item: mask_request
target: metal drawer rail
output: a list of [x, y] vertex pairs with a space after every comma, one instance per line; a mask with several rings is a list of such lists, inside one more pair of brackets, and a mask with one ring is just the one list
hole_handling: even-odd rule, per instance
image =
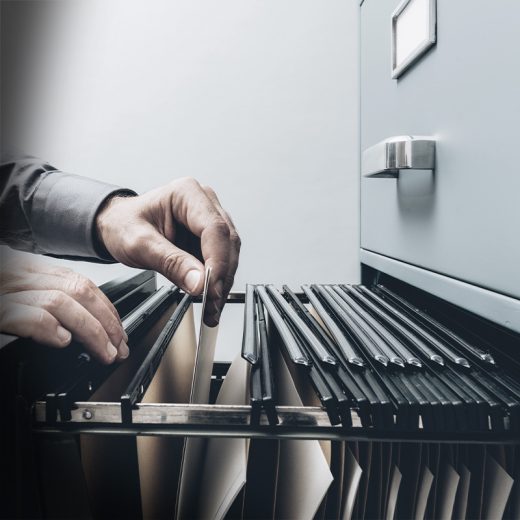
[[270, 425], [266, 415], [262, 414], [258, 424], [251, 425], [251, 406], [220, 405], [156, 404], [141, 403], [133, 411], [133, 422], [129, 426], [121, 422], [121, 407], [119, 403], [107, 402], [78, 402], [76, 407], [71, 413], [71, 420], [62, 422], [59, 418], [55, 424], [49, 425], [45, 422], [46, 402], [40, 401], [34, 404], [34, 433], [74, 434], [83, 433], [108, 435], [183, 436], [210, 437], [235, 437], [265, 439], [279, 439], [368, 440], [374, 441], [462, 443], [509, 444], [520, 444], [520, 439], [514, 434], [498, 434], [494, 432], [435, 432], [420, 430], [412, 432], [381, 430], [362, 427], [357, 414], [352, 414], [352, 427], [331, 426], [327, 412], [320, 407], [303, 407], [277, 406], [276, 410], [280, 421], [275, 427]]

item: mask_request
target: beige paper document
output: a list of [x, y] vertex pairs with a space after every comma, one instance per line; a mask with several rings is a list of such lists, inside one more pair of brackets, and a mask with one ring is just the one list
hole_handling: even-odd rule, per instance
[[[169, 437], [139, 436], [137, 440], [143, 519], [171, 518], [174, 514], [176, 493], [184, 442], [182, 438]], [[196, 350], [196, 343], [193, 313], [194, 308], [190, 307], [180, 324], [165, 352], [155, 375], [143, 399], [143, 403], [185, 403], [189, 400]]]
[[464, 520], [466, 517], [468, 503], [469, 493], [471, 478], [471, 474], [468, 469], [464, 464], [461, 464], [459, 470], [460, 475], [460, 479], [455, 500], [453, 511], [453, 520]]
[[[207, 442], [204, 438], [190, 437], [185, 440], [179, 483], [177, 491], [176, 518], [181, 519], [194, 517], [198, 504], [198, 489], [202, 472], [202, 465]], [[209, 400], [210, 386], [218, 331], [218, 327], [208, 327], [203, 321], [207, 296], [207, 292], [211, 276], [211, 268], [209, 267], [206, 272], [201, 319], [201, 323], [190, 395], [190, 404], [207, 404]]]
[[428, 499], [432, 486], [434, 476], [427, 466], [424, 466], [421, 476], [418, 490], [418, 494], [416, 502], [415, 514], [414, 516], [415, 520], [423, 520], [425, 516], [426, 508], [428, 503]]
[[[285, 440], [280, 442], [278, 481], [278, 487], [276, 495], [276, 518], [307, 520], [313, 519], [321, 504], [333, 479], [328, 462], [318, 441], [314, 440]], [[273, 357], [273, 363], [277, 377], [278, 402], [282, 405], [302, 406], [302, 401], [299, 396], [285, 362], [276, 348]]]
[[[285, 364], [289, 372], [297, 394], [300, 399], [303, 406], [321, 406], [321, 402], [309, 381], [308, 375], [299, 371], [291, 360], [284, 358]], [[332, 452], [331, 441], [323, 440], [318, 440], [330, 469], [332, 461]], [[315, 515], [314, 520], [324, 520], [327, 508], [327, 502], [329, 498], [329, 493], [324, 498], [324, 499]]]
[[485, 467], [485, 471], [482, 518], [486, 520], [494, 520], [503, 517], [504, 512], [514, 481], [511, 477], [493, 457], [487, 455]]
[[351, 519], [354, 506], [356, 500], [363, 471], [348, 446], [345, 451], [343, 486], [343, 510], [341, 516], [342, 520], [349, 520]]
[[[137, 446], [136, 438], [131, 436], [94, 435], [82, 434], [80, 440], [82, 462], [87, 483], [93, 516], [102, 519], [122, 518], [129, 519], [142, 517]], [[131, 353], [128, 359], [121, 363], [104, 383], [96, 391], [91, 397], [91, 401], [118, 401], [151, 347], [175, 309], [174, 303], [153, 326], [144, 337], [130, 344]]]
[[[209, 520], [220, 520], [225, 516], [235, 499], [246, 483], [248, 452], [248, 440], [244, 438], [212, 438], [208, 440], [199, 495], [199, 508], [197, 517]], [[248, 384], [249, 364], [239, 355], [233, 362], [225, 378], [217, 399], [217, 404], [238, 405], [248, 404]]]
[[436, 498], [437, 503], [436, 508], [436, 513], [439, 518], [452, 518], [460, 477], [451, 464], [446, 463], [440, 475], [441, 475], [438, 490], [438, 494]]

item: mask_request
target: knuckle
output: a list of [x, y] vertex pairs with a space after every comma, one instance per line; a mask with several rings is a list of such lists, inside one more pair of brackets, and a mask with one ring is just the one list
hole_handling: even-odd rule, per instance
[[116, 323], [120, 326], [121, 320], [121, 318], [117, 310], [111, 302], [108, 302], [108, 307], [113, 316]]
[[81, 300], [85, 300], [90, 299], [92, 294], [92, 290], [90, 286], [90, 281], [82, 276], [80, 275], [76, 275], [73, 282], [72, 287], [73, 294], [76, 299]]
[[109, 321], [106, 326], [106, 332], [109, 336], [114, 337], [122, 337], [122, 330], [120, 325], [117, 320], [113, 317], [109, 319]]
[[47, 291], [46, 300], [43, 306], [46, 310], [53, 312], [64, 304], [66, 299], [66, 295], [62, 291], [56, 290]]
[[180, 178], [173, 182], [174, 186], [189, 189], [200, 187], [199, 183], [195, 178], [187, 176], [188, 177], [184, 177]]
[[35, 317], [34, 328], [34, 329], [38, 329], [40, 330], [46, 328], [49, 324], [50, 321], [48, 312], [47, 312], [43, 309], [39, 309]]
[[90, 322], [83, 321], [83, 325], [79, 333], [79, 337], [88, 345], [92, 347], [98, 347], [103, 350], [106, 346], [108, 339], [107, 333], [103, 327], [99, 322], [95, 321], [96, 322], [88, 321]]
[[94, 323], [91, 328], [91, 332], [93, 335], [93, 337], [97, 339], [99, 343], [105, 346], [106, 342], [106, 333], [103, 327], [98, 323]]
[[45, 311], [42, 309], [38, 309], [38, 310], [35, 316], [35, 323], [38, 325], [43, 325], [45, 321]]
[[179, 270], [182, 260], [181, 256], [177, 252], [173, 252], [166, 255], [162, 260], [162, 272], [167, 273], [173, 273]]
[[88, 324], [87, 319], [84, 313], [80, 312], [74, 315], [74, 328], [78, 333], [83, 334], [84, 334], [87, 328]]
[[241, 239], [237, 232], [236, 231], [232, 231], [230, 235], [230, 241], [237, 251], [240, 251], [242, 243]]
[[210, 195], [211, 197], [212, 198], [216, 199], [217, 197], [215, 190], [210, 186], [206, 185], [203, 186], [204, 191]]
[[32, 338], [36, 340], [47, 334], [51, 334], [57, 325], [57, 321], [53, 318], [51, 314], [44, 309], [40, 309], [34, 314], [34, 319], [27, 323], [27, 335]]
[[228, 225], [223, 218], [219, 217], [217, 217], [214, 221], [212, 226], [214, 233], [225, 239], [229, 240], [231, 235], [231, 233]]

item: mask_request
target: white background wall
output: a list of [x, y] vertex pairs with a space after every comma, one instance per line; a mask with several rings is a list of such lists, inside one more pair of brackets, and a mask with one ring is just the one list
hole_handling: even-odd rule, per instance
[[[234, 290], [243, 290], [246, 282], [288, 283], [293, 286], [313, 282], [358, 282], [359, 258], [357, 11], [360, 3], [354, 0], [228, 0], [214, 1], [164, 0], [78, 0], [62, 4], [41, 48], [40, 66], [34, 71], [37, 94], [28, 105], [29, 123], [25, 147], [30, 153], [41, 156], [63, 170], [98, 178], [143, 192], [180, 176], [192, 176], [216, 189], [225, 208], [231, 212], [244, 243]], [[125, 267], [74, 263], [73, 267], [100, 283], [125, 272]], [[239, 347], [225, 333], [216, 357], [224, 358]], [[236, 311], [223, 314], [223, 324], [240, 321]]]

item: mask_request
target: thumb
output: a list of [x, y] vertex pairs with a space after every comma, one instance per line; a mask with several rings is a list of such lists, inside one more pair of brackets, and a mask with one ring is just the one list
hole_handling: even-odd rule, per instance
[[204, 267], [202, 263], [190, 254], [177, 247], [164, 237], [158, 233], [152, 237], [143, 253], [147, 259], [146, 263], [153, 269], [157, 271], [163, 275], [173, 283], [187, 292], [194, 295], [202, 293], [204, 282]]

